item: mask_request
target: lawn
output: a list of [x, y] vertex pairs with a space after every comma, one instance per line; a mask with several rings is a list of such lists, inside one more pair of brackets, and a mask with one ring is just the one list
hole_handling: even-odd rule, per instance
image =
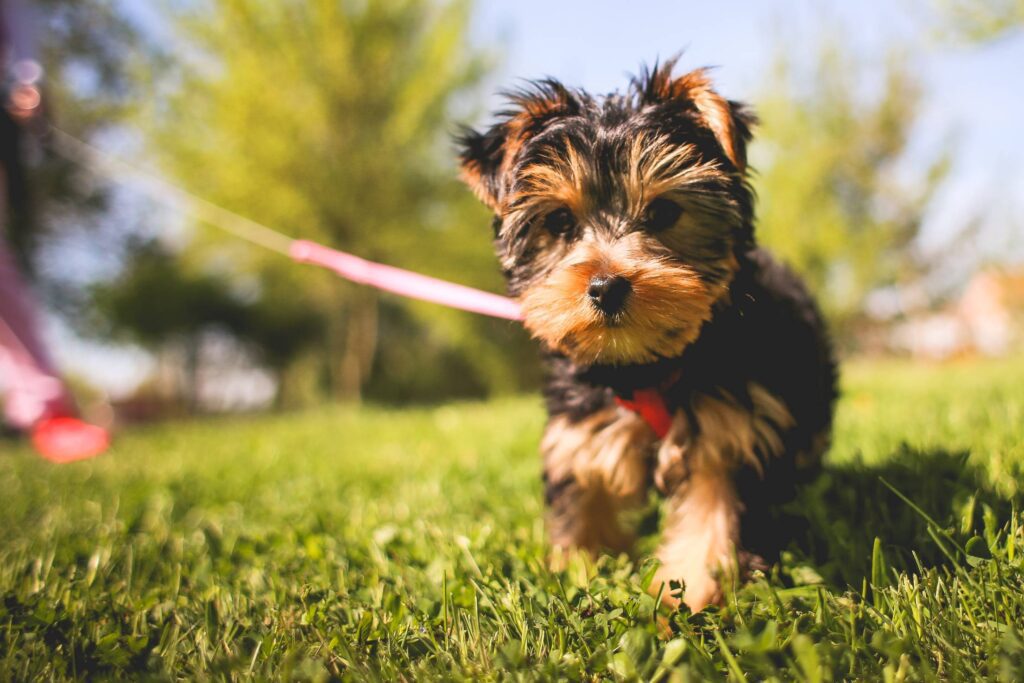
[[547, 569], [537, 442], [544, 417], [534, 397], [409, 410], [331, 407], [299, 414], [203, 420], [132, 429], [121, 434], [111, 454], [91, 462], [55, 467], [10, 442], [0, 448], [0, 680], [90, 677], [318, 679], [444, 679], [839, 680], [1024, 679], [1024, 547], [1017, 508], [1024, 462], [1024, 360], [935, 366], [894, 363], [854, 364], [845, 369], [836, 436], [826, 471], [785, 514], [794, 541], [770, 574], [729, 590], [725, 606], [695, 615], [669, 612], [644, 590], [653, 566], [646, 556], [603, 558], [594, 566], [577, 557], [563, 573]]

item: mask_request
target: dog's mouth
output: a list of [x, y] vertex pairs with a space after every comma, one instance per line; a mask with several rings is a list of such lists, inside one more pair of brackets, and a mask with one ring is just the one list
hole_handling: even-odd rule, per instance
[[627, 324], [625, 312], [619, 312], [611, 315], [605, 315], [602, 321], [603, 325], [608, 328], [619, 328], [624, 326]]
[[653, 311], [639, 298], [613, 314], [597, 313], [585, 303], [574, 305], [570, 302], [554, 308], [541, 307], [540, 302], [544, 300], [539, 293], [533, 297], [523, 296], [524, 323], [531, 333], [550, 347], [564, 354], [579, 366], [646, 364], [665, 358], [677, 357], [696, 338], [703, 322], [709, 315], [703, 311], [702, 303], [680, 298]]

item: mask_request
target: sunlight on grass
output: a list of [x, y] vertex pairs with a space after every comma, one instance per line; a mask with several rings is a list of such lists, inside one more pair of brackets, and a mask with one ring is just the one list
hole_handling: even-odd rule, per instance
[[602, 677], [626, 679], [782, 678], [947, 679], [1024, 676], [1024, 601], [1020, 520], [1014, 508], [1024, 455], [1024, 361], [939, 366], [860, 362], [846, 368], [835, 442], [826, 471], [787, 512], [795, 523], [791, 548], [769, 575], [729, 593], [726, 607], [696, 615], [662, 612], [646, 590], [653, 565], [644, 558], [603, 558], [594, 568], [575, 557], [561, 574], [547, 571], [537, 444], [544, 417], [536, 397], [402, 411], [332, 407], [301, 414], [208, 420], [135, 429], [121, 434], [110, 456], [59, 468], [36, 459], [24, 448], [5, 445], [0, 453], [0, 678], [149, 675], [316, 679], [338, 677], [497, 679], [518, 672], [531, 679]]

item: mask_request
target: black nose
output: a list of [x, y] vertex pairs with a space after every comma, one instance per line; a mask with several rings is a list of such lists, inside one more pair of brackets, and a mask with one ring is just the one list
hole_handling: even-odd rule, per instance
[[594, 306], [607, 315], [612, 315], [622, 310], [625, 302], [631, 290], [631, 285], [629, 280], [621, 276], [596, 276], [591, 279], [588, 288], [588, 294]]

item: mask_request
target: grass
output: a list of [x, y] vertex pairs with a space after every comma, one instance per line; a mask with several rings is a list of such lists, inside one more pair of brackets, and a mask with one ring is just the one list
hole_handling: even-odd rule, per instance
[[0, 445], [0, 679], [65, 678], [455, 679], [828, 680], [1024, 679], [1024, 542], [1017, 508], [1024, 457], [1024, 361], [1002, 361], [938, 367], [893, 363], [848, 366], [836, 435], [827, 470], [786, 514], [794, 541], [770, 574], [728, 590], [725, 606], [698, 614], [666, 612], [645, 590], [654, 565], [643, 557], [605, 557], [594, 565], [575, 557], [565, 572], [548, 571], [536, 446], [543, 419], [538, 399], [530, 398], [402, 411], [330, 407], [304, 414], [197, 421], [132, 430], [121, 435], [112, 454], [91, 462], [59, 467], [38, 460], [22, 446]]

